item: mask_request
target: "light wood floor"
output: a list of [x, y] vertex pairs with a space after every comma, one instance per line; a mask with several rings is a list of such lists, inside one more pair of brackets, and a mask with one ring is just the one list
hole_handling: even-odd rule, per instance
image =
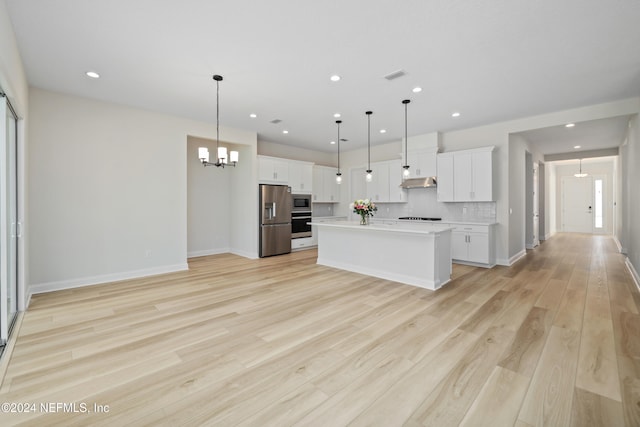
[[[0, 425], [91, 425], [342, 426], [459, 426], [640, 426], [640, 297], [610, 237], [558, 234], [510, 268], [498, 267], [488, 270], [455, 265], [453, 282], [436, 292], [315, 265], [315, 250], [253, 261], [229, 254], [192, 259], [190, 271], [35, 296], [24, 319], [0, 394], [0, 402], [36, 403], [36, 411], [22, 414], [0, 413]], [[108, 413], [64, 413], [42, 413], [41, 403], [77, 403], [76, 410], [94, 410], [94, 403], [109, 409]]]

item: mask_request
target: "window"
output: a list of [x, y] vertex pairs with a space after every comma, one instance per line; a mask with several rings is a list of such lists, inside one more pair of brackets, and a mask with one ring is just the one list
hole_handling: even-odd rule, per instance
[[603, 179], [595, 179], [594, 182], [595, 208], [594, 225], [596, 229], [603, 229]]

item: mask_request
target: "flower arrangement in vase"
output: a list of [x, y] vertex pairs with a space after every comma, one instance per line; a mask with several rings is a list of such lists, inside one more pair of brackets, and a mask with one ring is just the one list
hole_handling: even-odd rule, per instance
[[353, 212], [359, 214], [361, 218], [360, 225], [368, 225], [368, 217], [373, 216], [373, 212], [377, 211], [377, 206], [368, 199], [358, 199], [351, 204], [351, 208], [353, 209]]

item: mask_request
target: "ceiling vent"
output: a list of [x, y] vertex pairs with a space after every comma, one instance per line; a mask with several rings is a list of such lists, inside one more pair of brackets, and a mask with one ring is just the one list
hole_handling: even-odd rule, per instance
[[384, 78], [390, 81], [391, 81], [404, 76], [406, 75], [406, 72], [403, 70], [398, 70], [384, 76]]
[[280, 119], [275, 119], [269, 122], [273, 124], [277, 124], [283, 121]]

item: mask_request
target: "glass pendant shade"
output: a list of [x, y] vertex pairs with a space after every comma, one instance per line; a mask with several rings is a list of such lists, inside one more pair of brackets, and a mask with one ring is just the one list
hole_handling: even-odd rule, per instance
[[217, 152], [218, 157], [218, 161], [225, 164], [227, 163], [227, 148], [225, 147], [218, 147]]
[[587, 173], [583, 173], [581, 167], [581, 158], [580, 160], [579, 173], [575, 173], [574, 176], [578, 178], [583, 178], [589, 175]]
[[239, 152], [237, 151], [230, 151], [230, 162], [235, 164], [236, 163], [239, 161]]
[[198, 150], [198, 158], [203, 162], [209, 162], [209, 152], [207, 148], [205, 147], [199, 147]]

